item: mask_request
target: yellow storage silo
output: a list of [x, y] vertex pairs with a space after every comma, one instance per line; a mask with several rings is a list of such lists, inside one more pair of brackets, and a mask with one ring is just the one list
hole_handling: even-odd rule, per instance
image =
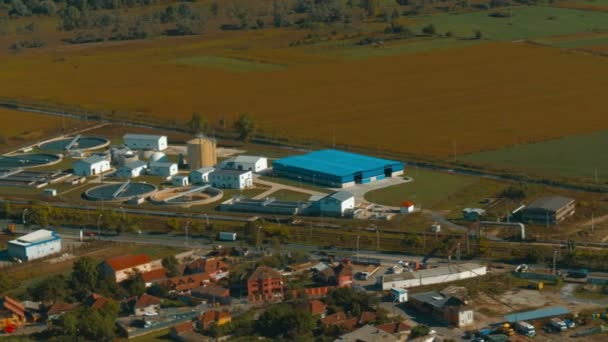
[[187, 142], [188, 161], [190, 170], [196, 170], [205, 167], [214, 167], [217, 163], [216, 144], [216, 140], [212, 138], [199, 136]]

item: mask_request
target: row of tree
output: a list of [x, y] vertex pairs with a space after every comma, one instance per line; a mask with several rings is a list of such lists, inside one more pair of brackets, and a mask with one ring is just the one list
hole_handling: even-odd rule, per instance
[[[257, 129], [257, 125], [251, 116], [247, 114], [243, 114], [234, 122], [233, 127], [238, 134], [238, 139], [242, 141], [249, 141], [254, 135]], [[211, 126], [207, 120], [199, 113], [193, 113], [190, 120], [185, 124], [192, 134], [196, 134], [200, 133], [207, 134], [211, 131]], [[225, 127], [225, 119], [219, 119], [219, 128], [223, 130]]]

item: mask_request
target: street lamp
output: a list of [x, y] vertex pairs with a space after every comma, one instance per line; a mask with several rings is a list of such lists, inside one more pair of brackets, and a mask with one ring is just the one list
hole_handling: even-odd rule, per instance
[[[23, 210], [22, 215], [22, 224], [25, 226], [27, 226], [26, 215], [27, 212], [29, 212], [29, 208], [28, 210], [27, 208]], [[29, 229], [28, 227], [28, 231], [29, 233]]]
[[98, 236], [101, 236], [101, 219], [103, 218], [103, 214], [99, 214], [98, 219], [97, 217], [97, 222]]

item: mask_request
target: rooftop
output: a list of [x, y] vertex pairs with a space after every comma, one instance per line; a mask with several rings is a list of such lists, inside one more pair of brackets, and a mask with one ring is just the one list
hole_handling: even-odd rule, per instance
[[124, 165], [123, 168], [132, 169], [136, 169], [138, 168], [147, 166], [147, 164], [145, 161], [137, 160], [135, 161], [129, 162]]
[[141, 274], [142, 278], [146, 284], [157, 280], [161, 280], [167, 278], [166, 269], [164, 268], [159, 268], [161, 269], [154, 270], [147, 272]]
[[345, 201], [350, 199], [354, 197], [355, 196], [351, 193], [347, 191], [339, 191], [326, 196], [326, 198], [331, 198], [335, 199], [339, 201]]
[[228, 175], [239, 175], [249, 173], [251, 173], [252, 172], [248, 170], [244, 170], [224, 169], [216, 169], [213, 173], [213, 175], [223, 174]]
[[423, 278], [446, 275], [463, 272], [470, 271], [484, 267], [486, 267], [479, 264], [471, 263], [465, 263], [463, 264], [445, 266], [427, 269], [411, 272], [406, 272], [399, 274], [392, 274], [383, 276], [383, 282], [390, 282], [404, 280]]
[[106, 161], [108, 160], [104, 157], [98, 156], [91, 156], [89, 157], [75, 162], [78, 163], [82, 163], [92, 165], [101, 162]]
[[512, 323], [519, 321], [525, 321], [551, 317], [556, 316], [569, 314], [570, 312], [567, 308], [561, 307], [552, 307], [550, 308], [546, 308], [529, 311], [509, 314], [504, 316], [506, 321]]
[[212, 167], [205, 167], [192, 171], [192, 173], [196, 172], [198, 173], [205, 174], [211, 172], [212, 172], [216, 169]]
[[392, 334], [398, 334], [404, 332], [410, 331], [412, 327], [402, 322], [391, 322], [393, 323], [389, 323], [378, 325], [377, 324], [376, 328], [380, 329]]
[[400, 162], [337, 150], [328, 149], [313, 152], [303, 155], [287, 157], [276, 161], [272, 164], [309, 170], [317, 173], [341, 176], [345, 176], [354, 174], [363, 171], [381, 169], [390, 165], [404, 165]]
[[130, 134], [126, 134], [123, 136], [123, 140], [126, 139], [155, 139], [157, 140], [164, 137], [165, 139], [166, 137], [167, 136], [160, 135], [140, 134], [136, 134], [128, 133]]
[[51, 306], [47, 312], [47, 315], [51, 315], [58, 314], [70, 311], [76, 309], [78, 306], [78, 304], [74, 304], [62, 302], [56, 302], [55, 304]]
[[174, 166], [172, 165], [177, 165], [177, 163], [161, 161], [152, 161], [154, 162], [150, 162], [150, 166], [153, 167], [166, 167], [168, 168]]
[[235, 157], [233, 161], [236, 163], [255, 163], [259, 160], [265, 158], [260, 156], [254, 156], [240, 155], [236, 157]]
[[60, 239], [58, 235], [54, 232], [49, 230], [41, 229], [25, 235], [20, 237], [15, 240], [8, 242], [15, 245], [25, 246], [29, 246], [29, 245], [53, 240]]
[[0, 307], [0, 309], [4, 309], [7, 310], [20, 317], [23, 318], [25, 317], [25, 309], [24, 305], [19, 302], [11, 297], [7, 296], [6, 296], [2, 298], [2, 304]]
[[356, 330], [341, 336], [333, 342], [359, 342], [363, 341], [368, 342], [380, 342], [397, 341], [399, 340], [396, 336], [376, 327], [370, 325], [366, 325]]
[[228, 289], [221, 286], [215, 285], [209, 285], [205, 286], [201, 286], [196, 288], [192, 290], [192, 296], [201, 295], [205, 296], [210, 295], [214, 297], [225, 297], [229, 296], [229, 291]]
[[135, 308], [144, 308], [153, 305], [160, 305], [161, 301], [161, 299], [157, 297], [144, 293], [137, 301], [135, 304]]
[[141, 254], [142, 255], [126, 255], [110, 258], [104, 262], [111, 267], [114, 271], [118, 271], [128, 269], [142, 265], [148, 263], [152, 261], [149, 256]]
[[326, 310], [326, 305], [322, 302], [318, 300], [310, 300], [308, 304], [308, 308], [309, 312], [313, 315], [318, 315], [323, 314]]
[[552, 211], [556, 211], [568, 205], [574, 201], [574, 199], [561, 196], [553, 196], [549, 197], [544, 197], [537, 199], [523, 209], [542, 209]]
[[435, 307], [440, 308], [447, 306], [459, 306], [464, 304], [460, 299], [453, 297], [444, 295], [438, 292], [434, 291], [412, 294], [411, 293], [410, 298], [415, 300], [429, 304]]

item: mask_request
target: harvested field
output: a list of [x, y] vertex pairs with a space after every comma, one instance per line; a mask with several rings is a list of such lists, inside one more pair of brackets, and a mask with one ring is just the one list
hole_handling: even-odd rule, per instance
[[28, 113], [0, 108], [0, 117], [2, 120], [2, 125], [0, 125], [0, 136], [5, 139], [0, 139], [0, 149], [5, 151], [13, 147], [25, 146], [39, 141], [80, 127], [84, 127], [85, 123], [78, 120], [64, 118], [52, 117], [40, 114]]
[[[110, 47], [103, 45], [63, 52], [60, 60], [47, 55], [25, 54], [6, 60], [0, 68], [6, 81], [0, 84], [2, 95], [21, 99], [72, 104], [88, 107], [137, 112], [147, 121], [186, 122], [194, 111], [202, 113], [214, 124], [222, 117], [230, 122], [243, 112], [249, 112], [259, 124], [261, 133], [272, 138], [286, 138], [330, 143], [334, 130], [336, 144], [373, 148], [412, 155], [446, 158], [454, 153], [461, 154], [592, 131], [608, 123], [601, 106], [608, 80], [608, 61], [598, 57], [566, 53], [550, 48], [508, 43], [490, 43], [450, 49], [450, 59], [441, 51], [371, 58], [346, 63], [314, 60], [309, 64], [295, 62], [283, 71], [234, 73], [201, 66], [189, 67], [172, 63], [177, 58], [202, 55], [214, 41], [197, 41], [198, 36], [185, 39], [121, 43]], [[578, 120], [567, 121], [557, 119], [570, 117], [576, 112]], [[67, 77], [78, 69], [79, 77]], [[35, 81], [30, 78], [31, 73], [39, 76]], [[556, 120], [547, 121], [548, 114]], [[126, 80], [117, 84], [116, 79]]]

